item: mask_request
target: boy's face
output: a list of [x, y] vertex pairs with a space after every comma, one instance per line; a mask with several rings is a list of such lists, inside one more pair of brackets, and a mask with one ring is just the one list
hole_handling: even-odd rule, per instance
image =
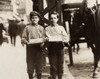
[[57, 24], [58, 20], [58, 18], [56, 14], [52, 14], [51, 13], [50, 20], [52, 24]]
[[33, 24], [37, 24], [39, 21], [39, 17], [37, 16], [32, 16], [31, 20]]

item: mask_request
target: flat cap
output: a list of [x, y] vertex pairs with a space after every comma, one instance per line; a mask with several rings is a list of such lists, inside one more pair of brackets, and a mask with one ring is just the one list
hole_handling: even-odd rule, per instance
[[36, 16], [40, 17], [40, 15], [37, 11], [34, 11], [30, 12], [30, 17], [35, 16]]

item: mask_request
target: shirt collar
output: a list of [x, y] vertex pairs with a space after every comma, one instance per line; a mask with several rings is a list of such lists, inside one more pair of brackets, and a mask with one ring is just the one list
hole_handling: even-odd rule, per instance
[[57, 24], [55, 25], [51, 25], [51, 27], [57, 27], [59, 25]]
[[35, 24], [35, 25], [31, 23], [31, 25], [35, 27], [38, 26], [39, 26], [39, 24]]

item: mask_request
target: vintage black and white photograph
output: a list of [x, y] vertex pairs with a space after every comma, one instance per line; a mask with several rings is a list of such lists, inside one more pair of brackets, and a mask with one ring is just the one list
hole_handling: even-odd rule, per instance
[[0, 79], [100, 79], [100, 0], [0, 0]]

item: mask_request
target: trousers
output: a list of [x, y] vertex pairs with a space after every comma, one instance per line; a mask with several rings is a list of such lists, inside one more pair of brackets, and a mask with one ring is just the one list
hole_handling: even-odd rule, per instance
[[[50, 65], [50, 73], [52, 77], [52, 79], [56, 79], [56, 75], [59, 75], [57, 76], [61, 78], [63, 74], [63, 67], [64, 59], [64, 55], [63, 46], [60, 47], [58, 43], [57, 45], [59, 46], [55, 46], [56, 44], [52, 46], [48, 45], [50, 46], [48, 49], [48, 54]], [[52, 47], [53, 47], [53, 48], [52, 49]], [[56, 47], [56, 48], [55, 49], [55, 47]]]
[[43, 66], [44, 64], [43, 65], [44, 60], [43, 56], [44, 58], [42, 50], [40, 46], [41, 45], [27, 45], [26, 48], [27, 54], [26, 52], [26, 56], [27, 70], [28, 75], [29, 74], [33, 74], [35, 70], [36, 72], [36, 74], [39, 75], [42, 73]]

